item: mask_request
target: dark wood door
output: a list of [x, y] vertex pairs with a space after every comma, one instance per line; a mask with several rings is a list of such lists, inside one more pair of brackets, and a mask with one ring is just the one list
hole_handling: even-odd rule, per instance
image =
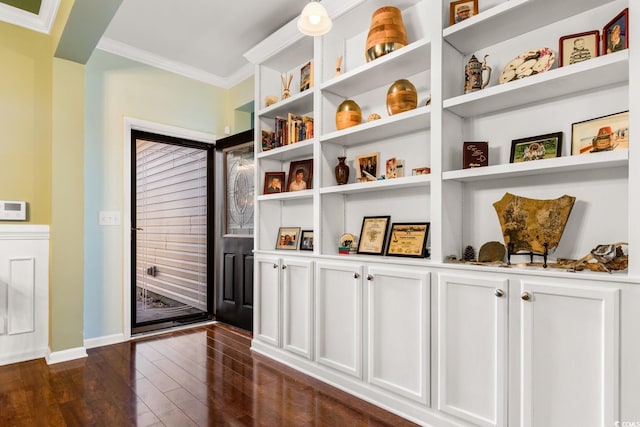
[[216, 141], [216, 205], [217, 209], [216, 234], [218, 242], [216, 253], [216, 320], [250, 331], [253, 325], [253, 266], [254, 262], [253, 251], [254, 241], [253, 237], [254, 219], [254, 131], [250, 130]]

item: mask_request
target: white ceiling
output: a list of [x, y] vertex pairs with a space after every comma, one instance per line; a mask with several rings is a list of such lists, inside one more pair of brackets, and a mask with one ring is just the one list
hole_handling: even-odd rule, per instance
[[123, 0], [97, 47], [107, 51], [223, 87], [231, 87], [253, 74], [253, 67], [242, 55], [279, 28], [296, 18], [309, 0]]

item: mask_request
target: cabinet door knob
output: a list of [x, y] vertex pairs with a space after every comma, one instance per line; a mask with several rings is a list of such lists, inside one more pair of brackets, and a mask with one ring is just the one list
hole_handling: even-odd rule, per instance
[[367, 279], [368, 280], [370, 281], [374, 279], [374, 276], [372, 274], [368, 274]]
[[278, 268], [278, 265], [274, 263], [273, 266], [274, 269]]
[[282, 265], [282, 268], [283, 270], [287, 268], [287, 265]]
[[499, 298], [504, 296], [504, 291], [501, 289], [495, 289], [495, 293], [494, 291], [495, 296]]
[[522, 300], [527, 301], [530, 299], [531, 295], [527, 292], [523, 292], [521, 296]]
[[360, 274], [356, 272], [355, 272], [353, 276], [355, 278], [353, 279], [358, 279], [360, 276]]

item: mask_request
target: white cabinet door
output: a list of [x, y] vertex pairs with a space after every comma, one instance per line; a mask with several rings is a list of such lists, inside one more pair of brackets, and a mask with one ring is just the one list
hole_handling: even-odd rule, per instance
[[507, 280], [498, 278], [489, 280], [453, 275], [440, 275], [438, 283], [438, 409], [479, 426], [506, 426], [507, 403], [506, 399], [507, 363], [507, 329], [508, 315]]
[[317, 268], [316, 301], [315, 305], [316, 323], [316, 359], [318, 363], [340, 371], [358, 378], [362, 378], [362, 266], [354, 263], [324, 262], [317, 262]]
[[604, 427], [612, 426], [619, 418], [619, 290], [584, 286], [572, 287], [555, 284], [547, 285], [525, 281], [521, 282], [521, 423], [523, 427], [597, 426]]
[[312, 354], [313, 298], [313, 261], [285, 258], [281, 262], [281, 270], [283, 282], [283, 348], [311, 360]]
[[380, 387], [424, 404], [429, 403], [430, 331], [430, 273], [423, 271], [385, 267], [372, 267], [368, 268], [366, 276], [367, 281], [368, 345], [368, 381]]
[[263, 256], [259, 256], [255, 258], [256, 267], [254, 281], [255, 300], [257, 303], [254, 307], [254, 337], [275, 346], [280, 346], [280, 295], [281, 291], [280, 282], [280, 261], [278, 257]]

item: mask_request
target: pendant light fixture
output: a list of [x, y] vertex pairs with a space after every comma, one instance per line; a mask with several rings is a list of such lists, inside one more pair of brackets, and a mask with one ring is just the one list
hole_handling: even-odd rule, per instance
[[299, 31], [306, 35], [313, 36], [320, 36], [325, 34], [332, 28], [332, 22], [325, 8], [317, 1], [310, 1], [304, 8], [298, 21], [297, 24]]

